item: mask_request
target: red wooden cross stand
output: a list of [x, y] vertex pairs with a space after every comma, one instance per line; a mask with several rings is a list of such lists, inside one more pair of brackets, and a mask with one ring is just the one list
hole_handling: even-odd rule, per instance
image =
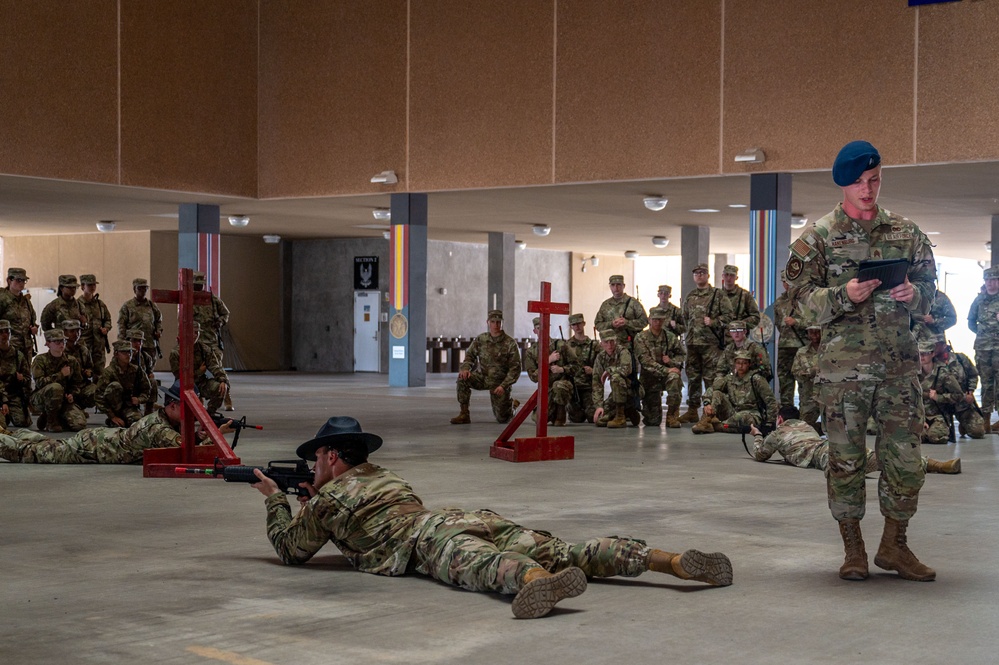
[[[190, 477], [190, 470], [177, 470], [178, 465], [183, 465], [182, 469], [196, 469], [215, 470], [220, 466], [237, 465], [241, 462], [220, 432], [194, 391], [193, 370], [193, 305], [209, 303], [211, 295], [207, 292], [193, 292], [193, 271], [187, 267], [179, 270], [179, 290], [153, 290], [150, 298], [155, 302], [178, 304], [181, 396], [181, 432], [182, 444], [180, 448], [146, 449], [143, 456], [143, 477], [171, 478]], [[208, 433], [211, 443], [207, 445], [196, 445], [195, 432], [195, 420], [201, 423], [203, 430]]]
[[[540, 314], [541, 324], [538, 357], [539, 377], [538, 388], [516, 414], [490, 449], [490, 456], [512, 462], [521, 462], [574, 459], [574, 438], [570, 436], [551, 437], [547, 436], [548, 419], [549, 351], [550, 314], [569, 314], [569, 303], [551, 303], [551, 282], [541, 282], [541, 300], [528, 302], [528, 311]], [[535, 437], [519, 438], [509, 441], [512, 435], [536, 407], [538, 411]]]

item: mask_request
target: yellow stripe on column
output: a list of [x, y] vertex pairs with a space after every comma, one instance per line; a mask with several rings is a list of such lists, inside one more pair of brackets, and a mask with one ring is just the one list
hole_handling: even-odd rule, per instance
[[405, 225], [397, 225], [392, 227], [394, 244], [394, 275], [395, 279], [394, 288], [394, 296], [393, 305], [395, 310], [400, 311], [404, 308], [404, 289], [406, 265], [405, 264], [405, 236], [407, 228]]
[[203, 657], [220, 661], [234, 665], [273, 665], [275, 664], [229, 651], [223, 651], [215, 648], [194, 645], [187, 647], [187, 651]]

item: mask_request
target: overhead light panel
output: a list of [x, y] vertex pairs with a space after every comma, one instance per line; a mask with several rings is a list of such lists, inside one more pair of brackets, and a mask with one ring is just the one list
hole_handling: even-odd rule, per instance
[[790, 226], [794, 229], [798, 229], [802, 228], [806, 226], [808, 222], [808, 218], [801, 214], [792, 214]]
[[662, 211], [667, 205], [669, 199], [659, 196], [650, 196], [644, 198], [643, 203], [646, 208], [651, 211]]
[[391, 220], [391, 210], [384, 208], [376, 208], [371, 211], [375, 220], [383, 221], [387, 221]]
[[696, 213], [717, 213], [721, 210], [710, 208], [700, 208], [698, 209], [692, 209], [688, 211]]
[[664, 248], [668, 246], [670, 241], [669, 238], [662, 236], [656, 236], [652, 238], [652, 243], [655, 247], [660, 248]]
[[746, 208], [749, 207], [745, 204], [729, 204], [728, 207], [731, 208]]
[[639, 252], [633, 250], [629, 250], [624, 253], [625, 258], [633, 260], [637, 259], [639, 256]]
[[737, 163], [752, 163], [756, 164], [765, 162], [766, 158], [765, 154], [761, 148], [751, 148], [736, 155], [734, 161]]
[[262, 236], [263, 240], [266, 244], [276, 244], [280, 243], [281, 239], [280, 235], [271, 234], [267, 234]]
[[534, 234], [538, 236], [544, 237], [549, 235], [551, 231], [551, 227], [547, 225], [541, 224], [535, 224], [532, 229]]
[[103, 220], [96, 223], [96, 227], [99, 231], [103, 233], [107, 233], [111, 232], [115, 229], [116, 225], [114, 221], [107, 220]]
[[229, 222], [231, 226], [240, 228], [248, 226], [250, 220], [248, 216], [240, 214], [237, 215], [232, 215], [228, 217]]
[[393, 170], [386, 170], [372, 177], [370, 182], [374, 184], [394, 184], [398, 183], [398, 178]]

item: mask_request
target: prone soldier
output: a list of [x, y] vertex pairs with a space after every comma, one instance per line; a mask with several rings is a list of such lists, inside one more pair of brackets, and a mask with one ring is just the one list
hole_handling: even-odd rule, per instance
[[81, 338], [82, 342], [90, 351], [95, 367], [98, 371], [104, 368], [107, 361], [106, 355], [110, 350], [108, 339], [108, 334], [112, 326], [112, 321], [108, 306], [100, 299], [97, 289], [98, 282], [94, 274], [84, 274], [80, 276], [81, 294], [77, 300], [82, 314], [86, 317], [87, 325], [83, 326]]
[[23, 292], [28, 278], [25, 269], [13, 267], [8, 269], [7, 276], [7, 287], [0, 289], [0, 318], [10, 322], [12, 330], [11, 341], [12, 345], [26, 355], [29, 361], [37, 353], [35, 336], [38, 331], [35, 311], [31, 303], [31, 295]]
[[643, 391], [642, 410], [643, 421], [646, 426], [657, 427], [662, 423], [662, 392], [667, 391], [667, 406], [666, 425], [670, 428], [680, 428], [679, 407], [681, 402], [683, 384], [681, 375], [685, 356], [683, 344], [679, 337], [666, 327], [669, 313], [662, 308], [656, 307], [649, 312], [649, 327], [638, 334], [635, 340], [635, 349], [641, 369], [639, 381]]
[[31, 374], [27, 356], [11, 344], [12, 329], [9, 321], [0, 319], [0, 393], [3, 403], [0, 409], [4, 416], [6, 425], [12, 425], [18, 427], [29, 427], [32, 423], [30, 411], [31, 381]]
[[32, 405], [42, 414], [38, 420], [38, 431], [61, 432], [65, 429], [76, 432], [85, 428], [87, 423], [87, 415], [79, 405], [79, 397], [84, 385], [80, 363], [76, 359], [65, 355], [66, 340], [62, 329], [51, 329], [44, 332], [46, 344], [49, 350], [35, 357], [32, 363], [32, 374], [35, 388], [31, 398]]
[[702, 384], [710, 391], [715, 374], [715, 368], [721, 352], [725, 346], [724, 336], [725, 327], [732, 318], [732, 307], [729, 299], [722, 290], [709, 285], [709, 276], [707, 264], [701, 263], [694, 267], [692, 271], [695, 287], [684, 299], [682, 310], [686, 328], [686, 360], [685, 365], [688, 381], [688, 409], [679, 419], [681, 423], [697, 423], [699, 419], [698, 412], [702, 398]]
[[501, 310], [489, 310], [487, 317], [488, 331], [479, 335], [468, 348], [457, 378], [456, 391], [461, 413], [450, 420], [451, 424], [467, 424], [471, 423], [469, 407], [472, 390], [489, 390], [492, 412], [499, 423], [509, 422], [518, 403], [512, 399], [511, 387], [518, 380], [522, 370], [521, 359], [516, 341], [503, 330], [503, 314]]
[[104, 369], [96, 386], [96, 399], [99, 410], [106, 415], [106, 425], [110, 427], [127, 427], [140, 420], [143, 416], [140, 406], [149, 399], [150, 388], [147, 374], [137, 365], [132, 362], [133, 347], [131, 341], [119, 340], [114, 343], [114, 354], [111, 362]]
[[76, 292], [79, 285], [76, 275], [60, 275], [58, 279], [57, 297], [50, 302], [44, 307], [40, 318], [42, 330], [59, 328], [63, 320], [71, 319], [79, 321], [81, 327], [87, 325], [87, 319], [81, 309], [76, 297]]

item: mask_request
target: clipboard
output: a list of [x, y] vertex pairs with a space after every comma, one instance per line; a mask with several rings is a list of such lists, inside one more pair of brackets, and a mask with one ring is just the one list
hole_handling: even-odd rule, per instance
[[865, 259], [860, 262], [857, 277], [858, 281], [863, 282], [878, 278], [882, 282], [877, 290], [891, 289], [905, 281], [910, 263], [908, 259], [900, 258], [898, 259]]

